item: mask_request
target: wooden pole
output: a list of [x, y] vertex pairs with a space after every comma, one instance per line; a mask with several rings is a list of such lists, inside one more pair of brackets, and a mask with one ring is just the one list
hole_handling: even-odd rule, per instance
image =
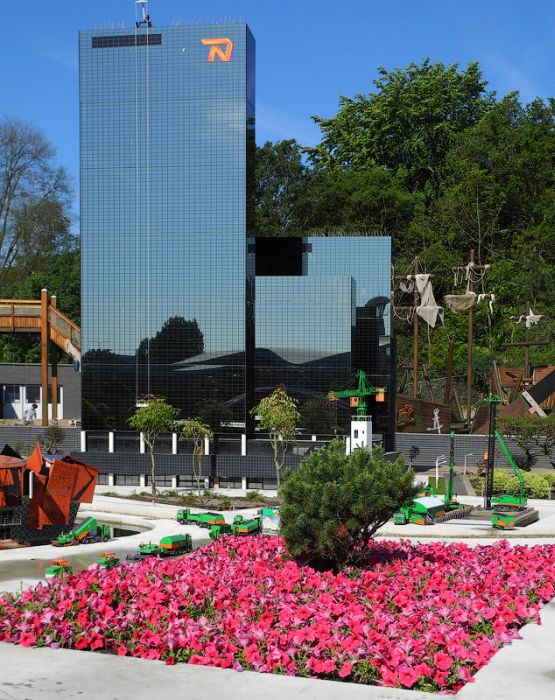
[[[57, 401], [58, 393], [58, 350], [54, 345], [52, 348], [51, 375], [51, 383], [52, 405], [52, 419], [57, 421], [58, 415], [57, 411], [58, 409], [58, 399]], [[57, 308], [57, 298], [54, 294], [51, 298], [50, 303], [53, 308]]]
[[[468, 343], [467, 362], [468, 366], [467, 375], [467, 394], [466, 415], [467, 425], [470, 430], [472, 417], [471, 415], [472, 409], [472, 384], [473, 362], [473, 306], [471, 306], [469, 310], [468, 319]], [[473, 293], [474, 289], [473, 273], [474, 257], [474, 248], [470, 252], [470, 260], [468, 284], [468, 291]]]
[[415, 307], [413, 319], [413, 397], [416, 398], [418, 394], [418, 375], [419, 353], [419, 326], [417, 310], [419, 303], [419, 295], [416, 281], [416, 277], [420, 272], [420, 263], [419, 256], [415, 256], [414, 272], [415, 278], [414, 285], [414, 307]]
[[454, 342], [449, 340], [448, 352], [447, 365], [447, 372], [445, 388], [444, 395], [444, 403], [447, 404], [450, 402], [451, 396], [451, 388], [452, 378], [453, 364]]
[[41, 289], [41, 363], [42, 385], [42, 419], [41, 421], [43, 426], [48, 426], [48, 293], [46, 289]]
[[[528, 317], [525, 320], [525, 344], [524, 367], [524, 385], [526, 386], [530, 378], [529, 353], [529, 338]], [[526, 308], [526, 317], [530, 316], [531, 310], [530, 312], [531, 306], [529, 301], [527, 301]]]

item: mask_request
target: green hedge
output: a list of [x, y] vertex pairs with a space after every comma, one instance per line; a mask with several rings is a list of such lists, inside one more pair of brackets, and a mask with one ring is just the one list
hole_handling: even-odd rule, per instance
[[[523, 472], [526, 495], [530, 498], [548, 498], [551, 487], [552, 497], [555, 497], [555, 472], [551, 473]], [[516, 493], [518, 489], [519, 485], [518, 479], [510, 472], [504, 470], [494, 469], [493, 492], [495, 495], [503, 493]], [[482, 492], [482, 489], [485, 479], [482, 477], [476, 477], [470, 480], [479, 496]]]

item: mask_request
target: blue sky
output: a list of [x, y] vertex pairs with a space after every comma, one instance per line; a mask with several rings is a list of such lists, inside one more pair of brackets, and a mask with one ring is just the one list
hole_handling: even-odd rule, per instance
[[[402, 67], [428, 56], [434, 61], [465, 63], [478, 60], [491, 87], [501, 94], [517, 89], [524, 100], [555, 95], [552, 70], [555, 65], [555, 4], [550, 0], [480, 0], [210, 0], [150, 0], [150, 12], [154, 25], [245, 18], [257, 39], [257, 143], [294, 137], [305, 146], [318, 142], [319, 131], [310, 118], [313, 113], [328, 117], [336, 113], [340, 95], [350, 96], [371, 90], [377, 66]], [[69, 169], [78, 191], [79, 136], [78, 131], [78, 70], [77, 33], [79, 29], [134, 26], [134, 0], [9, 0], [1, 3], [3, 29], [0, 47], [0, 116], [13, 116], [38, 126], [58, 149], [58, 161]]]

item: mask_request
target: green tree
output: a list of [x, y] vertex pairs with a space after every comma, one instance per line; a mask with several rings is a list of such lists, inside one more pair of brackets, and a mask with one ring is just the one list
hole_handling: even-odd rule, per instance
[[156, 440], [160, 434], [173, 432], [176, 428], [176, 418], [178, 410], [167, 403], [163, 397], [149, 395], [139, 400], [139, 404], [134, 413], [127, 421], [129, 426], [133, 429], [141, 432], [149, 451], [151, 462], [151, 492], [154, 497], [157, 493], [156, 484], [156, 469], [154, 448]]
[[358, 94], [353, 98], [341, 97], [339, 113], [328, 119], [313, 117], [322, 130], [322, 143], [307, 151], [317, 167], [335, 170], [351, 169], [359, 171], [379, 164], [390, 172], [403, 176], [408, 190], [425, 192], [428, 197], [433, 197], [440, 191], [444, 173], [445, 160], [457, 134], [479, 121], [493, 103], [493, 95], [486, 92], [486, 84], [477, 63], [470, 63], [464, 71], [455, 64], [447, 66], [442, 63], [432, 63], [427, 59], [419, 65], [412, 63], [405, 69], [388, 70], [380, 66], [378, 79], [374, 81], [375, 91], [368, 95]]
[[0, 289], [5, 283], [9, 275], [19, 260], [26, 264], [25, 255], [31, 252], [37, 264], [42, 258], [60, 250], [69, 235], [69, 218], [66, 212], [71, 196], [71, 185], [66, 171], [54, 163], [55, 150], [40, 131], [25, 123], [15, 119], [5, 118], [0, 122]]
[[280, 490], [280, 475], [284, 465], [289, 444], [295, 440], [296, 434], [296, 428], [300, 420], [300, 416], [293, 399], [288, 395], [284, 386], [278, 386], [271, 395], [262, 398], [258, 405], [251, 409], [250, 414], [259, 419], [260, 429], [268, 431], [273, 453], [276, 472], [277, 489]]
[[526, 414], [521, 416], [513, 415], [501, 416], [500, 421], [506, 434], [511, 435], [524, 454], [524, 461], [518, 465], [529, 472], [536, 462], [539, 456], [545, 456], [549, 459], [551, 466], [555, 469], [555, 414], [553, 413], [544, 418], [537, 415]]
[[380, 166], [371, 166], [362, 171], [328, 171], [315, 173], [306, 194], [308, 200], [304, 205], [306, 216], [305, 230], [312, 235], [401, 235], [408, 227], [420, 202], [420, 196], [406, 191], [401, 177], [390, 172]]
[[310, 177], [310, 172], [303, 159], [303, 149], [295, 140], [291, 139], [274, 143], [268, 142], [256, 150], [256, 230], [259, 234], [267, 236], [274, 235], [280, 236], [295, 235], [303, 228], [303, 203]]
[[404, 502], [416, 496], [416, 489], [413, 485], [413, 471], [405, 467], [402, 457], [394, 462], [385, 460], [383, 450], [377, 448], [370, 452], [364, 449], [356, 449], [350, 456], [345, 455], [344, 441], [334, 440], [329, 446], [309, 455], [285, 481], [281, 491], [281, 532], [289, 551], [296, 559], [318, 568], [339, 568], [364, 561], [367, 546], [374, 534]]
[[205, 439], [212, 439], [213, 432], [209, 425], [204, 424], [199, 418], [193, 418], [186, 421], [180, 433], [180, 439], [184, 440], [191, 439], [193, 442], [193, 471], [195, 479], [197, 483], [197, 489], [199, 496], [201, 492], [202, 465], [203, 457], [205, 453], [204, 448], [204, 443]]
[[[80, 325], [80, 255], [78, 250], [68, 250], [47, 258], [24, 278], [7, 283], [2, 289], [2, 298], [39, 299], [42, 287], [48, 289], [49, 294], [57, 296], [58, 308], [74, 322]], [[33, 333], [19, 333], [17, 334], [0, 334], [0, 362], [40, 362], [40, 335]], [[71, 362], [69, 356], [63, 355], [60, 362]]]

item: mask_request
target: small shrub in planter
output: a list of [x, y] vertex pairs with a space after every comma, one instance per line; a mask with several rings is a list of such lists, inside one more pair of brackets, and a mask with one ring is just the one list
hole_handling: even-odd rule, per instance
[[382, 526], [405, 501], [414, 497], [417, 489], [413, 485], [413, 471], [405, 467], [402, 457], [395, 462], [385, 461], [383, 450], [376, 449], [371, 452], [357, 448], [350, 457], [345, 455], [343, 442], [335, 439], [329, 446], [310, 454], [286, 480], [280, 492], [281, 533], [291, 555], [300, 561], [319, 569], [338, 569], [350, 564], [355, 565], [364, 560], [367, 545], [378, 528]]

